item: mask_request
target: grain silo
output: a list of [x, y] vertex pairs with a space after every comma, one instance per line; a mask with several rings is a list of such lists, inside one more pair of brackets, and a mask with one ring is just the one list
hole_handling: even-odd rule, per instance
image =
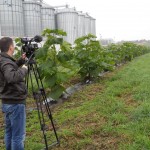
[[41, 33], [41, 28], [42, 30], [41, 23], [41, 3], [36, 1], [32, 1], [34, 0], [30, 1], [25, 1], [23, 2], [24, 18], [25, 34], [25, 36], [30, 37], [32, 37], [38, 34], [39, 36]]
[[22, 0], [0, 0], [0, 18], [1, 28], [1, 32], [2, 36], [9, 36], [13, 37], [24, 36], [24, 31], [23, 14], [23, 9]]
[[86, 12], [85, 17], [85, 35], [86, 35], [90, 33], [91, 33], [91, 18]]
[[85, 16], [82, 12], [78, 12], [78, 37], [84, 36], [85, 34]]
[[68, 36], [64, 37], [64, 41], [65, 40], [71, 43], [72, 44], [73, 44], [75, 39], [77, 38], [78, 30], [78, 14], [76, 10], [71, 8], [64, 8], [66, 9], [62, 9], [57, 12], [56, 13], [56, 27], [57, 29], [61, 29], [65, 31], [66, 33], [67, 31], [67, 35]]
[[91, 33], [94, 35], [96, 35], [96, 18], [95, 20], [92, 16], [91, 19]]
[[46, 5], [44, 4], [41, 9], [42, 17], [42, 31], [46, 28], [53, 29], [57, 28], [55, 26], [55, 9], [52, 7], [48, 5]]

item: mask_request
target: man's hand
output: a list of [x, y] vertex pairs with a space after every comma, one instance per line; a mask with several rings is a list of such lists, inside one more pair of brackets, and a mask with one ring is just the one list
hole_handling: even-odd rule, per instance
[[22, 55], [22, 59], [26, 60], [24, 59], [26, 59], [26, 54], [24, 52]]
[[28, 67], [25, 65], [23, 65], [22, 68], [24, 68], [28, 70]]

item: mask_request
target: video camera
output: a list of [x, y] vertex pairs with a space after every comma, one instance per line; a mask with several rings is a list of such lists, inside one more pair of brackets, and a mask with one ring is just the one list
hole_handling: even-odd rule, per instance
[[[23, 53], [26, 53], [26, 57], [29, 58], [32, 54], [34, 58], [34, 54], [35, 50], [37, 50], [39, 48], [37, 43], [40, 43], [42, 40], [42, 36], [38, 35], [34, 36], [36, 37], [30, 39], [28, 38], [21, 38], [21, 42], [23, 43], [22, 49]], [[33, 43], [34, 42], [36, 43]]]

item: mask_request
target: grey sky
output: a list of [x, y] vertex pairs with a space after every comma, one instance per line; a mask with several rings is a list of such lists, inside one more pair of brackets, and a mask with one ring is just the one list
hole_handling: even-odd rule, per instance
[[56, 0], [52, 1], [48, 0], [43, 0], [46, 2], [50, 5], [54, 6], [67, 4], [71, 7], [75, 6], [78, 11], [88, 12], [90, 15], [96, 19], [96, 29], [97, 37], [100, 38], [100, 37], [105, 38], [112, 38], [116, 40], [116, 41], [121, 40], [133, 40], [146, 39], [150, 39], [150, 0], [89, 0], [91, 1], [83, 0]]

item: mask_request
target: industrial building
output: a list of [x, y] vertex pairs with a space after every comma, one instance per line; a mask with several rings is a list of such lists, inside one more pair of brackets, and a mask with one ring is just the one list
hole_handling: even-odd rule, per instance
[[62, 7], [57, 6], [53, 7], [46, 4], [41, 0], [0, 0], [0, 36], [9, 36], [13, 38], [18, 37], [33, 37], [38, 34], [39, 36], [45, 28], [56, 29], [61, 29], [67, 32], [67, 36], [63, 38], [72, 44], [77, 37], [80, 37], [88, 34], [89, 33], [96, 35], [96, 23], [95, 25], [96, 20], [92, 17], [87, 14], [88, 13], [83, 13], [78, 11], [74, 8], [69, 8], [67, 5]]

